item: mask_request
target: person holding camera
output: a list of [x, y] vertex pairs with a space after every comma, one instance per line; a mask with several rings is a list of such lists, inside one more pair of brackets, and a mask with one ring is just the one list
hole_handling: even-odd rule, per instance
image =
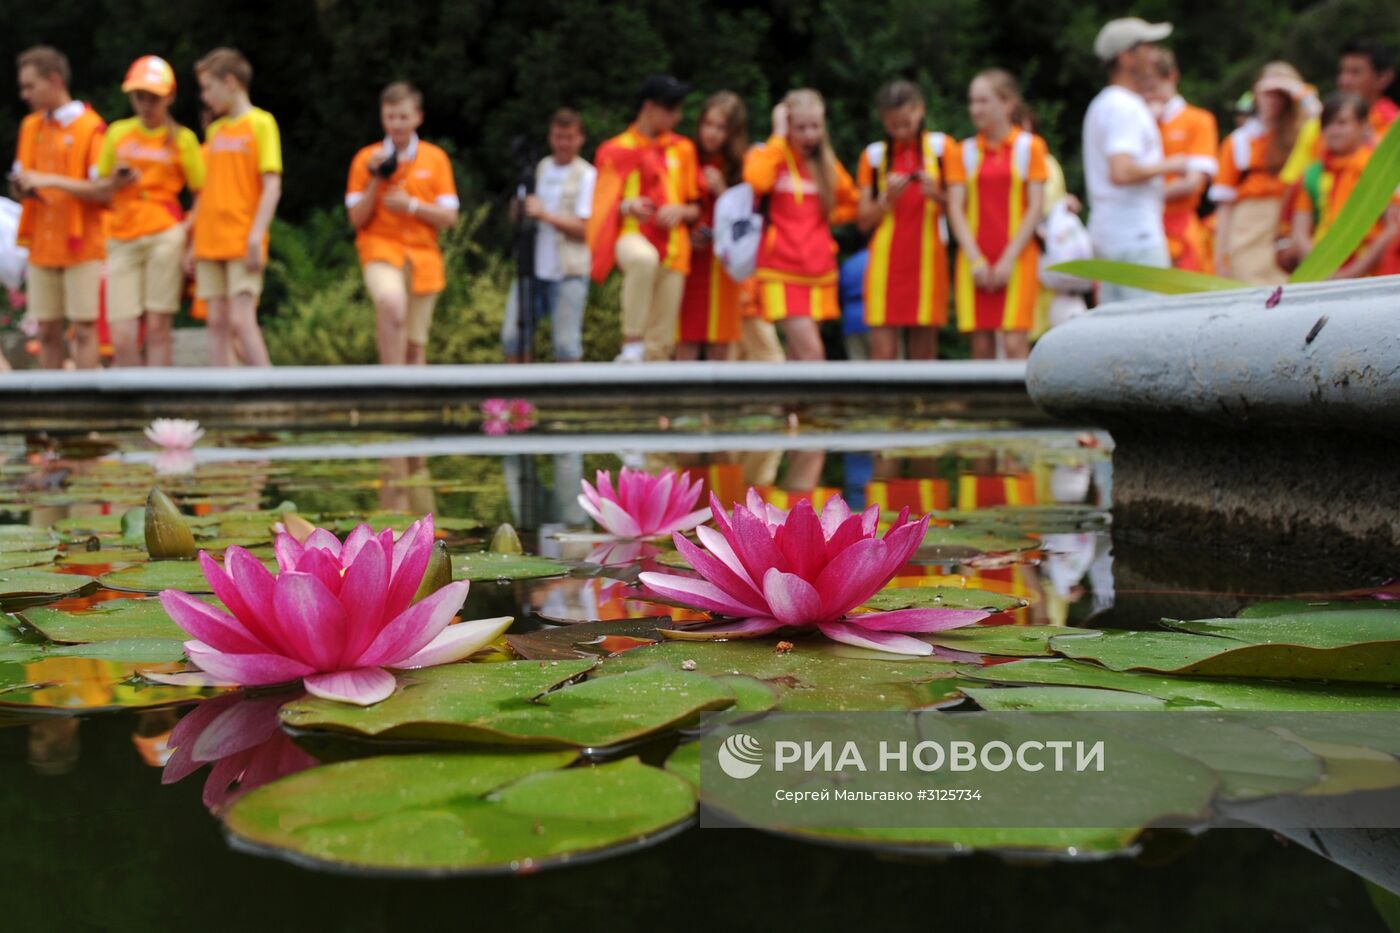
[[100, 359], [97, 332], [105, 242], [104, 210], [112, 192], [92, 178], [106, 128], [105, 121], [86, 103], [72, 99], [68, 89], [71, 73], [67, 57], [52, 47], [40, 46], [23, 51], [17, 60], [20, 95], [32, 112], [21, 122], [14, 167], [9, 179], [11, 194], [22, 204], [16, 242], [29, 249], [28, 312], [38, 324], [42, 367], [61, 369], [67, 356], [66, 333], [69, 322], [73, 327], [73, 358], [78, 368], [98, 368]]
[[681, 117], [681, 104], [691, 88], [670, 75], [649, 76], [640, 88], [637, 118], [625, 132], [605, 142], [597, 151], [598, 182], [588, 232], [595, 281], [604, 281], [615, 263], [622, 271], [622, 346], [617, 362], [670, 360], [676, 341], [679, 312], [691, 258], [690, 225], [700, 219], [700, 178], [695, 145], [687, 138], [673, 132]]
[[450, 160], [442, 148], [420, 139], [416, 131], [423, 122], [422, 93], [406, 82], [394, 82], [380, 93], [380, 115], [386, 139], [361, 149], [352, 160], [345, 201], [350, 222], [354, 228], [366, 288], [376, 308], [378, 349], [381, 364], [426, 364], [426, 348], [434, 306], [446, 283], [444, 263], [438, 240], [440, 232], [457, 224], [460, 206]]
[[867, 145], [858, 162], [857, 183], [861, 196], [857, 212], [857, 227], [871, 236], [864, 288], [864, 319], [869, 328], [870, 358], [877, 360], [898, 359], [901, 330], [907, 332], [906, 358], [932, 360], [938, 356], [938, 329], [947, 323], [949, 290], [947, 249], [941, 227], [945, 194], [941, 162], [952, 145], [946, 134], [925, 130], [925, 102], [919, 86], [905, 79], [883, 85], [874, 102], [886, 132], [886, 139]]
[[204, 162], [197, 136], [191, 129], [178, 125], [169, 112], [177, 85], [174, 70], [165, 60], [150, 54], [133, 62], [122, 85], [137, 116], [117, 121], [109, 127], [97, 165], [97, 176], [112, 189], [112, 212], [109, 218], [107, 313], [116, 366], [141, 366], [140, 327], [144, 315], [146, 327], [146, 365], [170, 366], [173, 357], [171, 324], [181, 302], [184, 280], [182, 261], [187, 245], [187, 221], [179, 198], [184, 189], [197, 192], [204, 182]]
[[[556, 362], [576, 362], [582, 359], [582, 325], [591, 259], [585, 235], [592, 208], [597, 173], [593, 166], [578, 155], [586, 137], [581, 117], [571, 109], [561, 108], [551, 117], [548, 139], [551, 155], [541, 160], [534, 170], [533, 193], [524, 195], [518, 210], [534, 224], [532, 271], [525, 285], [526, 302], [521, 302], [521, 279], [515, 280], [508, 296], [501, 337], [507, 362], [518, 363], [532, 356], [525, 342], [539, 320], [551, 317], [553, 353]], [[529, 327], [522, 328], [521, 303], [529, 303]]]

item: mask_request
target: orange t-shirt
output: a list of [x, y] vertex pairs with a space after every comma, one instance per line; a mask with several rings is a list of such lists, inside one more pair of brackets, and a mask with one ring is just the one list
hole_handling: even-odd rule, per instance
[[[54, 189], [41, 189], [36, 196], [23, 199], [17, 237], [19, 245], [29, 247], [29, 263], [39, 267], [64, 268], [105, 257], [106, 232], [103, 206]], [[31, 113], [22, 120], [15, 163], [17, 168], [79, 179], [92, 178], [101, 151], [106, 124], [98, 114], [84, 103], [74, 101], [52, 114]]]
[[[282, 173], [280, 134], [273, 116], [257, 107], [236, 118], [223, 117], [209, 125], [204, 149], [206, 176], [194, 223], [194, 255], [199, 260], [232, 260], [246, 256], [247, 243], [263, 188], [262, 175]], [[263, 248], [266, 255], [267, 242], [265, 237]]]
[[127, 241], [164, 231], [184, 218], [179, 196], [185, 188], [198, 192], [204, 182], [204, 161], [197, 138], [192, 130], [180, 126], [172, 145], [169, 129], [163, 126], [153, 131], [146, 128], [138, 118], [130, 118], [113, 123], [108, 130], [97, 166], [98, 177], [111, 177], [119, 165], [128, 165], [138, 172], [137, 181], [115, 190], [108, 233], [114, 240]]
[[[1220, 172], [1218, 127], [1214, 115], [1204, 109], [1189, 104], [1178, 94], [1167, 103], [1160, 122], [1164, 156], [1183, 155], [1187, 157], [1188, 170], [1206, 175], [1208, 179], [1216, 177]], [[1204, 192], [1203, 190], [1168, 201], [1164, 208], [1169, 213], [1183, 211], [1196, 212]], [[1181, 176], [1171, 175], [1164, 179], [1169, 183], [1176, 180]]]
[[[442, 291], [446, 284], [438, 230], [421, 219], [406, 213], [397, 214], [388, 210], [381, 200], [376, 205], [369, 221], [357, 231], [356, 244], [362, 264], [385, 262], [400, 268], [408, 261], [411, 265], [413, 294], [430, 294]], [[460, 206], [449, 157], [439, 146], [415, 138], [400, 157], [396, 170], [380, 190], [395, 187], [421, 202], [452, 209]], [[389, 145], [375, 143], [363, 148], [352, 159], [347, 186], [346, 205], [351, 208], [363, 198], [371, 180], [368, 164], [371, 157]]]
[[1255, 198], [1279, 198], [1285, 195], [1289, 186], [1277, 173], [1269, 171], [1266, 167], [1267, 154], [1274, 135], [1259, 121], [1252, 119], [1226, 137], [1220, 148], [1219, 159], [1219, 173], [1209, 192], [1213, 201], [1226, 203]]

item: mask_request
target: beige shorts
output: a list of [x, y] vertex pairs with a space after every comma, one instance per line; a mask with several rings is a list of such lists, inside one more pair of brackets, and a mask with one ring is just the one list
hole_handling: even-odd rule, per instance
[[228, 297], [243, 293], [251, 294], [255, 299], [259, 297], [263, 288], [264, 270], [253, 272], [247, 269], [242, 257], [232, 260], [199, 260], [196, 264], [196, 297], [207, 300]]
[[184, 278], [182, 264], [186, 241], [184, 229], [178, 223], [164, 231], [130, 240], [108, 240], [108, 257], [107, 308], [109, 321], [116, 322], [138, 319], [144, 311], [172, 314], [179, 310]]
[[407, 300], [406, 333], [409, 342], [422, 346], [427, 344], [434, 307], [440, 293], [411, 294], [411, 264], [407, 263], [400, 269], [389, 263], [376, 261], [367, 264], [362, 268], [366, 289], [377, 308], [383, 301], [396, 299]]
[[27, 285], [28, 309], [34, 320], [41, 322], [66, 320], [78, 323], [92, 323], [98, 319], [103, 264], [101, 260], [93, 260], [66, 267], [46, 267], [31, 265], [28, 270]]

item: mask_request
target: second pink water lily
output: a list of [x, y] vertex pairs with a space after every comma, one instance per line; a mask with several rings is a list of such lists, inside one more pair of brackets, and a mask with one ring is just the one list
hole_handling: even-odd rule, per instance
[[928, 527], [928, 516], [911, 522], [906, 508], [882, 538], [878, 535], [879, 506], [854, 515], [841, 497], [830, 499], [819, 516], [806, 498], [786, 514], [768, 505], [751, 489], [747, 507], [737, 504], [728, 516], [712, 494], [711, 505], [716, 528], [702, 526], [696, 530], [703, 549], [677, 533], [673, 542], [702, 578], [644, 571], [638, 578], [650, 591], [667, 599], [743, 621], [708, 626], [709, 631], [734, 637], [754, 637], [785, 627], [817, 629], [833, 640], [862, 647], [910, 655], [933, 654], [933, 646], [912, 636], [972, 625], [989, 614], [980, 610], [920, 608], [864, 613], [853, 612], [884, 588], [922, 543]]
[[393, 694], [397, 681], [389, 669], [421, 668], [465, 659], [500, 634], [513, 620], [505, 617], [451, 624], [467, 594], [468, 582], [453, 582], [415, 601], [430, 561], [434, 537], [433, 516], [427, 515], [396, 540], [390, 528], [376, 533], [365, 523], [356, 527], [343, 543], [330, 531], [317, 527], [302, 544], [284, 532], [274, 540], [279, 572], [275, 577], [254, 555], [239, 546], [228, 547], [222, 567], [204, 551], [198, 555], [205, 578], [227, 612], [179, 590], [165, 590], [158, 595], [170, 617], [195, 639], [184, 643], [188, 658], [215, 681], [240, 686], [261, 686], [302, 680], [308, 692], [320, 697], [362, 705], [378, 702]]
[[688, 531], [711, 517], [710, 508], [694, 509], [703, 489], [703, 479], [687, 480], [684, 475], [672, 470], [655, 475], [623, 466], [614, 487], [610, 471], [598, 471], [596, 475], [597, 486], [582, 480], [583, 491], [578, 498], [579, 504], [598, 524], [611, 534], [624, 538], [640, 538]]

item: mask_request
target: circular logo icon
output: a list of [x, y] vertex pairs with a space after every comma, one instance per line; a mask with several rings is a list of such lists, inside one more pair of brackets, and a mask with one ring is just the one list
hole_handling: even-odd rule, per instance
[[759, 771], [762, 763], [762, 746], [760, 742], [746, 733], [736, 733], [726, 738], [717, 752], [718, 763], [725, 774], [734, 779], [747, 779]]

